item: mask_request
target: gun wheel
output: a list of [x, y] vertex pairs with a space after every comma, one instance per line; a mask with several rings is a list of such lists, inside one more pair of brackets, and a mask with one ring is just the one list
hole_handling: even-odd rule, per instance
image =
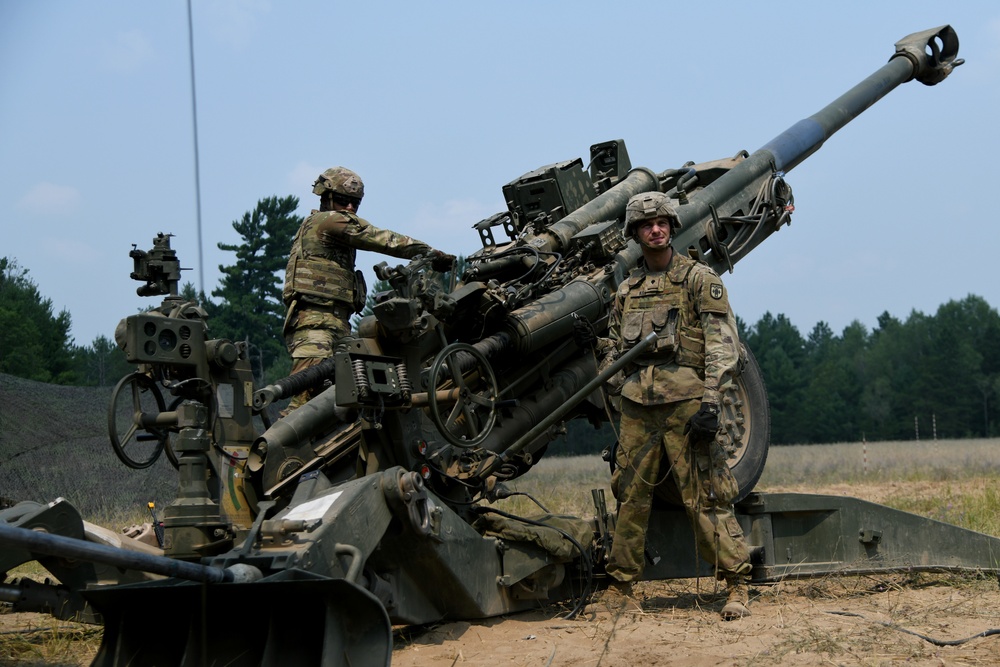
[[155, 462], [163, 451], [169, 435], [167, 430], [150, 428], [143, 425], [146, 421], [165, 411], [165, 401], [155, 381], [146, 374], [137, 372], [126, 376], [119, 381], [112, 392], [108, 416], [109, 437], [115, 453], [126, 466], [135, 469], [146, 469]]
[[724, 395], [721, 419], [728, 426], [720, 437], [729, 454], [729, 464], [740, 490], [735, 502], [743, 500], [750, 494], [762, 475], [770, 445], [770, 418], [768, 397], [761, 370], [754, 356], [748, 347], [744, 346], [746, 364], [734, 383], [733, 389]]
[[[431, 366], [428, 383], [430, 387], [428, 405], [431, 419], [443, 437], [450, 443], [458, 447], [469, 448], [477, 446], [488, 437], [496, 421], [499, 391], [496, 379], [491, 367], [484, 355], [472, 346], [464, 343], [453, 343], [439, 353]], [[437, 390], [457, 390], [457, 399], [446, 415], [442, 414], [442, 407], [437, 398]], [[461, 371], [460, 354], [470, 354], [474, 362], [468, 370]], [[447, 371], [448, 377], [442, 377]]]

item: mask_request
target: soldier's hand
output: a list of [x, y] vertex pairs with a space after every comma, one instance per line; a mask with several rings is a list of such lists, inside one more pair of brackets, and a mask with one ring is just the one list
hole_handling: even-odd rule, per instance
[[573, 328], [575, 340], [580, 347], [585, 348], [593, 347], [596, 343], [597, 337], [592, 325], [588, 321], [581, 317], [574, 315], [573, 320]]
[[703, 402], [698, 411], [689, 420], [685, 427], [684, 434], [690, 433], [692, 439], [698, 441], [714, 439], [719, 427], [719, 409], [717, 404]]
[[449, 271], [453, 269], [457, 258], [453, 255], [445, 253], [439, 250], [434, 250], [432, 253], [431, 266], [434, 271], [441, 273]]

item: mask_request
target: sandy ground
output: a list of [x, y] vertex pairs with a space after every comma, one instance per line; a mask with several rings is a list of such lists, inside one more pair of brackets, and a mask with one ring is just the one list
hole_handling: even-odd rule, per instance
[[[564, 619], [569, 606], [553, 605], [534, 611], [474, 622], [460, 622], [397, 630], [392, 660], [393, 667], [452, 667], [460, 665], [605, 666], [675, 665], [682, 667], [707, 667], [711, 665], [1000, 665], [1000, 590], [996, 576], [975, 577], [943, 574], [897, 574], [856, 577], [832, 577], [752, 587], [751, 617], [726, 623], [718, 617], [725, 598], [713, 592], [713, 581], [707, 579], [641, 583], [636, 587], [643, 609], [621, 611], [596, 598], [575, 620]], [[61, 636], [89, 636], [74, 649], [41, 659], [31, 650], [16, 659], [0, 654], [0, 665], [89, 665], [99, 635], [92, 626], [76, 626], [36, 614], [3, 614], [0, 609], [0, 636], [17, 636], [50, 646]], [[897, 492], [914, 493], [915, 485], [902, 483], [869, 488], [831, 487], [811, 492], [842, 493], [878, 502]], [[989, 634], [951, 645], [981, 633]], [[928, 493], [933, 493], [933, 483], [926, 483]]]
[[[724, 603], [723, 594], [714, 595], [712, 579], [644, 582], [636, 587], [642, 599], [642, 611], [618, 611], [597, 599], [576, 620], [564, 620], [568, 608], [553, 607], [484, 621], [451, 623], [398, 633], [392, 660], [393, 667], [450, 667], [459, 665], [578, 666], [629, 667], [660, 665], [691, 667], [760, 665], [1000, 665], [1000, 587], [995, 576], [977, 578], [935, 574], [832, 577], [752, 587], [751, 617], [724, 623], [718, 615]], [[844, 495], [881, 503], [900, 493], [909, 497], [938, 494], [941, 485], [927, 481], [861, 485], [773, 488], [768, 490]], [[992, 630], [991, 634], [954, 645], [946, 645]]]
[[[753, 588], [750, 617], [726, 623], [718, 619], [723, 597], [698, 593], [699, 581], [645, 582], [636, 588], [643, 598], [641, 611], [618, 611], [597, 600], [577, 620], [564, 620], [555, 608], [476, 623], [452, 623], [398, 636], [392, 662], [395, 667], [443, 667], [455, 665], [529, 665], [604, 666], [673, 665], [683, 667], [706, 667], [712, 665], [1000, 665], [1000, 634], [972, 639], [957, 646], [940, 646], [907, 632], [915, 632], [941, 643], [963, 639], [1000, 626], [1000, 593], [996, 580], [978, 581], [923, 576], [915, 578], [891, 577], [851, 577], [779, 584]], [[702, 591], [712, 583], [702, 579]]]

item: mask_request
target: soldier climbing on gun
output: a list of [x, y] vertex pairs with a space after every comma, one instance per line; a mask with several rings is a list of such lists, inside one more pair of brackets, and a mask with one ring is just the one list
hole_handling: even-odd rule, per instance
[[[355, 267], [356, 250], [366, 250], [408, 259], [420, 255], [431, 255], [433, 269], [440, 272], [451, 270], [455, 261], [454, 256], [432, 248], [426, 243], [396, 232], [376, 227], [356, 215], [364, 194], [364, 184], [356, 173], [343, 167], [335, 167], [322, 172], [314, 183], [313, 192], [320, 196], [320, 210], [315, 210], [304, 220], [295, 237], [286, 270], [283, 298], [287, 311], [284, 329], [286, 345], [293, 362], [292, 375], [308, 369], [333, 356], [339, 342], [350, 335], [350, 317], [364, 308], [367, 290], [363, 276]], [[320, 387], [301, 392], [292, 398], [286, 413], [302, 405], [321, 391]]]

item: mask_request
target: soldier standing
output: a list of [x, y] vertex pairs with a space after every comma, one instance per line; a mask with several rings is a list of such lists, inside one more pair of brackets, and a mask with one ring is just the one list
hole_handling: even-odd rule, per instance
[[654, 491], [663, 464], [669, 466], [695, 534], [699, 554], [714, 567], [718, 578], [727, 581], [728, 597], [721, 616], [728, 621], [749, 614], [747, 579], [751, 569], [748, 548], [731, 506], [739, 488], [726, 461], [726, 454], [715, 438], [719, 425], [720, 392], [730, 380], [739, 363], [739, 338], [725, 289], [718, 275], [708, 266], [675, 252], [670, 244], [672, 229], [680, 225], [678, 215], [666, 195], [656, 192], [633, 196], [626, 205], [625, 232], [641, 245], [642, 259], [617, 290], [609, 323], [609, 339], [602, 340], [605, 367], [651, 332], [659, 334], [654, 347], [625, 369], [621, 393], [620, 438], [611, 485], [618, 502], [617, 526], [607, 568], [614, 592], [631, 599], [631, 583], [641, 577], [644, 567], [645, 539]]
[[[432, 248], [423, 242], [395, 232], [378, 228], [356, 215], [364, 193], [364, 185], [357, 173], [342, 167], [334, 167], [323, 172], [314, 183], [313, 192], [320, 196], [320, 210], [314, 210], [302, 223], [293, 241], [283, 291], [283, 301], [287, 308], [284, 330], [286, 344], [293, 361], [292, 374], [305, 370], [332, 356], [339, 341], [350, 334], [349, 316], [364, 309], [367, 292], [362, 273], [355, 270], [356, 250], [367, 250], [407, 259], [426, 254], [432, 255], [432, 268], [439, 272], [453, 269], [455, 257]], [[301, 406], [317, 393], [308, 390], [292, 398], [288, 411]]]

